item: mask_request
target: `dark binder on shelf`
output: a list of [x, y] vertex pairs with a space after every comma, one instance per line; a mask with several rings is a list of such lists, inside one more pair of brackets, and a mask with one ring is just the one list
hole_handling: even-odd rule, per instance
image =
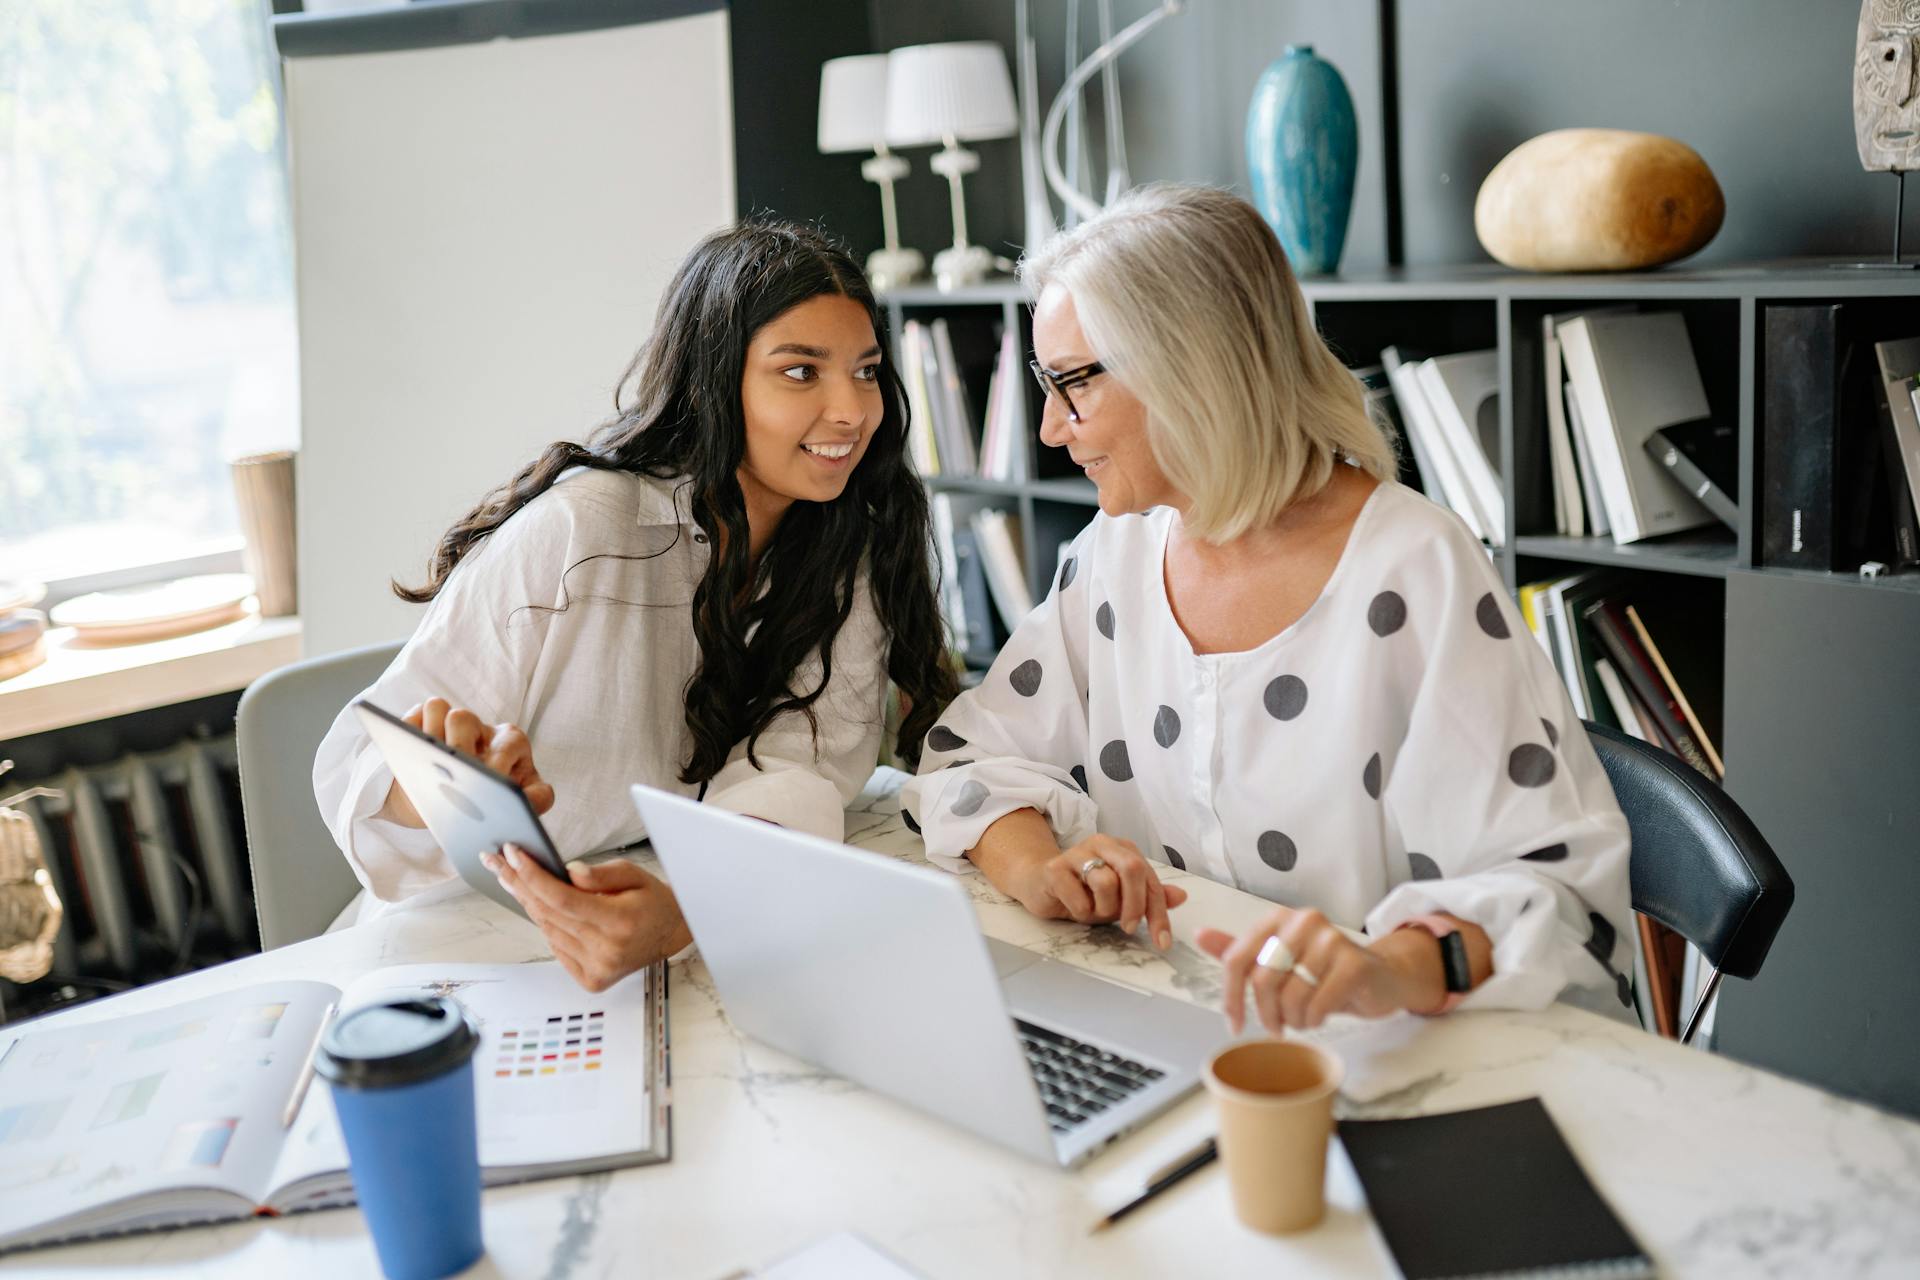
[[1762, 359], [1758, 533], [1761, 564], [1832, 570], [1846, 567], [1839, 502], [1846, 494], [1843, 438], [1847, 425], [1843, 402], [1853, 352], [1847, 308], [1842, 304], [1767, 306], [1764, 313]]
[[1500, 1105], [1404, 1119], [1338, 1121], [1337, 1128], [1384, 1241], [1406, 1280], [1463, 1280], [1467, 1277], [1652, 1277], [1655, 1273], [1651, 1259], [1597, 1192], [1539, 1098]]
[[1737, 530], [1737, 441], [1731, 424], [1710, 418], [1657, 430], [1650, 434], [1644, 446], [1682, 485], [1728, 528]]

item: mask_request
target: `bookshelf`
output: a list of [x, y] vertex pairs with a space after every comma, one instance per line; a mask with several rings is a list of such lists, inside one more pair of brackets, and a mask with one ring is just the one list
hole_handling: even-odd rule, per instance
[[[1844, 270], [1823, 258], [1606, 275], [1530, 275], [1494, 266], [1404, 267], [1301, 281], [1317, 327], [1350, 367], [1377, 363], [1383, 346], [1400, 344], [1436, 353], [1496, 348], [1500, 371], [1499, 467], [1507, 514], [1504, 545], [1491, 553], [1508, 588], [1592, 566], [1617, 570], [1696, 604], [1697, 632], [1686, 637], [1721, 708], [1718, 743], [1727, 768], [1726, 787], [1772, 842], [1796, 881], [1797, 901], [1758, 981], [1724, 986], [1713, 1044], [1720, 1051], [1895, 1110], [1920, 1115], [1920, 1021], [1911, 1017], [1911, 975], [1920, 971], [1920, 937], [1908, 918], [1920, 886], [1920, 571], [1876, 578], [1760, 564], [1757, 509], [1764, 309], [1775, 303], [1858, 302], [1920, 327], [1920, 272]], [[1736, 423], [1739, 472], [1735, 528], [1705, 528], [1629, 545], [1555, 532], [1546, 433], [1540, 324], [1544, 314], [1621, 302], [1682, 312], [1713, 412]], [[1058, 541], [1071, 537], [1094, 513], [1093, 486], [1054, 469], [1022, 483], [933, 477], [930, 488], [1004, 497], [1021, 513], [1028, 568], [1038, 599], [1049, 584]], [[940, 313], [960, 327], [1020, 326], [1021, 343], [1031, 346], [1024, 292], [1011, 280], [942, 295], [930, 286], [897, 290], [885, 299], [894, 334], [909, 316]], [[1030, 388], [1030, 429], [1039, 419], [1038, 388]], [[1032, 456], [1044, 468], [1055, 451], [1036, 445]]]
[[[1492, 347], [1501, 351], [1501, 472], [1507, 501], [1506, 546], [1493, 551], [1510, 590], [1536, 562], [1590, 565], [1720, 578], [1739, 569], [1843, 581], [1869, 589], [1920, 594], [1920, 572], [1872, 579], [1758, 565], [1755, 480], [1761, 310], [1769, 303], [1877, 299], [1912, 302], [1920, 322], [1920, 273], [1853, 271], [1834, 266], [1840, 259], [1798, 259], [1779, 263], [1602, 275], [1532, 275], [1487, 264], [1449, 268], [1405, 267], [1358, 274], [1302, 279], [1302, 289], [1322, 333], [1351, 367], [1376, 363], [1382, 347], [1401, 342], [1438, 353]], [[1553, 533], [1541, 379], [1540, 320], [1546, 314], [1620, 302], [1669, 307], [1683, 313], [1715, 413], [1730, 413], [1736, 423], [1740, 459], [1739, 528], [1700, 530], [1619, 546], [1608, 537], [1569, 538]], [[1065, 521], [1090, 519], [1098, 502], [1092, 483], [1066, 476], [1056, 454], [1034, 442], [1038, 478], [1021, 482], [952, 476], [929, 477], [929, 489], [1006, 497], [1017, 502], [1024, 528], [1053, 528]], [[1018, 326], [1024, 351], [1031, 343], [1023, 287], [1010, 278], [943, 293], [930, 284], [899, 288], [883, 298], [895, 336], [907, 318], [940, 316], [955, 320], [959, 331]], [[1025, 547], [1035, 588], [1048, 581], [1054, 547], [1035, 535]], [[985, 392], [986, 367], [963, 357], [963, 373], [977, 404]], [[1029, 394], [1029, 425], [1038, 424], [1038, 388], [1023, 388]]]
[[[1909, 1067], [1920, 1053], [1920, 1026], [1912, 1017], [1910, 975], [1920, 969], [1920, 942], [1906, 917], [1920, 893], [1920, 800], [1913, 784], [1920, 755], [1920, 571], [1874, 578], [1761, 564], [1758, 504], [1764, 322], [1773, 304], [1844, 302], [1908, 333], [1920, 332], [1920, 271], [1860, 271], [1805, 260], [1611, 275], [1528, 275], [1495, 266], [1409, 267], [1302, 282], [1318, 328], [1350, 366], [1377, 363], [1382, 346], [1399, 343], [1437, 353], [1492, 347], [1500, 353], [1500, 473], [1507, 509], [1506, 544], [1492, 553], [1509, 588], [1589, 567], [1606, 568], [1695, 604], [1695, 633], [1680, 638], [1695, 649], [1708, 699], [1718, 703], [1727, 788], [1771, 841], [1796, 880], [1796, 903], [1758, 981], [1725, 984], [1713, 1039], [1716, 1050], [1897, 1110], [1920, 1115], [1920, 1083]], [[1710, 527], [1622, 546], [1605, 537], [1564, 537], [1555, 532], [1543, 384], [1541, 318], [1551, 313], [1623, 302], [1682, 313], [1712, 411], [1735, 422], [1739, 462], [1736, 527]]]
[[897, 343], [907, 320], [947, 319], [952, 332], [957, 362], [973, 407], [984, 405], [996, 338], [1003, 329], [1018, 334], [1017, 383], [1026, 400], [1031, 479], [1009, 480], [943, 474], [924, 478], [930, 491], [1006, 500], [999, 504], [1019, 518], [1026, 575], [1036, 601], [1050, 589], [1060, 545], [1071, 540], [1096, 514], [1098, 502], [1095, 486], [1079, 474], [1062, 452], [1040, 445], [1037, 433], [1042, 401], [1038, 387], [1026, 375], [1024, 361], [1031, 348], [1031, 323], [1026, 293], [1016, 280], [1003, 279], [943, 292], [929, 284], [902, 287], [883, 295], [891, 335]]

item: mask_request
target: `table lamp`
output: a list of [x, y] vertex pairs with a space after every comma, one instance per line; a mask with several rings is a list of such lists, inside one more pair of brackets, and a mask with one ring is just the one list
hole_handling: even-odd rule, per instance
[[942, 144], [929, 166], [949, 180], [955, 244], [934, 256], [934, 279], [942, 291], [977, 282], [989, 275], [996, 264], [993, 253], [968, 241], [962, 186], [962, 175], [978, 170], [980, 158], [959, 143], [1008, 137], [1017, 133], [1018, 121], [1011, 79], [1003, 50], [993, 42], [959, 42], [902, 47], [891, 52], [886, 97], [886, 140], [894, 146]]
[[909, 173], [908, 161], [891, 153], [884, 134], [889, 56], [883, 53], [836, 58], [823, 63], [818, 122], [818, 150], [824, 154], [866, 151], [876, 152], [860, 166], [863, 177], [881, 187], [885, 247], [869, 255], [865, 270], [874, 289], [884, 291], [917, 278], [926, 267], [920, 252], [899, 246], [894, 183]]

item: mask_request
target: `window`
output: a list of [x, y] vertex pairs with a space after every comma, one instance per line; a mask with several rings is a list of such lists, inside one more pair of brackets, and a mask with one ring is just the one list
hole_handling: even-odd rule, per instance
[[297, 443], [297, 368], [285, 162], [266, 0], [9, 0], [0, 7], [0, 577], [61, 579], [181, 559], [237, 545], [238, 528], [227, 463], [233, 458]]

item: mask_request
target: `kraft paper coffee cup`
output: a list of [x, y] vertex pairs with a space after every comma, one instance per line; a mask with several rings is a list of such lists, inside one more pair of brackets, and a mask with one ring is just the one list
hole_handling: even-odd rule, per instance
[[1340, 1059], [1325, 1049], [1297, 1041], [1267, 1040], [1234, 1045], [1216, 1054], [1205, 1067], [1204, 1082], [1216, 1105], [1219, 1124], [1218, 1149], [1226, 1170], [1237, 1217], [1250, 1228], [1272, 1234], [1295, 1232], [1315, 1225], [1323, 1219], [1326, 1157], [1332, 1130], [1332, 1104], [1345, 1072]]

